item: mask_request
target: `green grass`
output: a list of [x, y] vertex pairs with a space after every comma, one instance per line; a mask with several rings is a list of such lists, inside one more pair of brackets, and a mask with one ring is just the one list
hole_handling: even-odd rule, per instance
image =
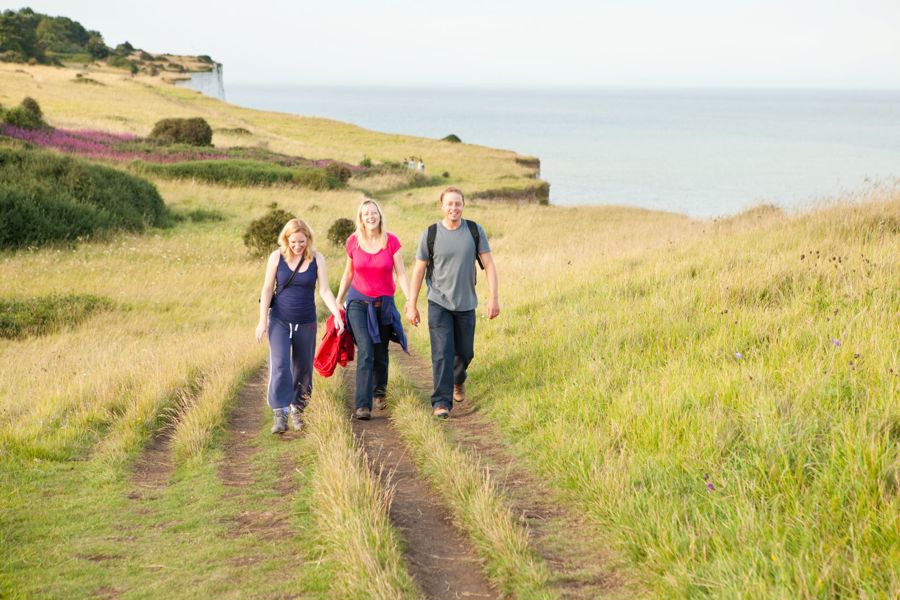
[[72, 241], [115, 231], [145, 231], [148, 227], [165, 225], [168, 217], [165, 204], [154, 186], [145, 180], [109, 167], [95, 165], [83, 160], [60, 156], [51, 152], [27, 148], [12, 148], [0, 144], [0, 249], [13, 249]]
[[547, 588], [549, 573], [547, 566], [529, 547], [526, 531], [517, 523], [507, 502], [500, 494], [487, 472], [475, 457], [465, 452], [447, 439], [446, 435], [430, 415], [430, 409], [419, 395], [415, 393], [406, 379], [396, 375], [395, 368], [392, 386], [392, 396], [395, 400], [391, 418], [410, 450], [411, 455], [418, 468], [442, 496], [454, 519], [472, 540], [481, 558], [485, 563], [488, 576], [504, 595], [522, 600], [547, 600], [557, 597]]
[[0, 298], [0, 338], [10, 338], [14, 339], [48, 334], [66, 326], [74, 326], [85, 320], [95, 313], [113, 309], [115, 305], [107, 298], [91, 295], [49, 295], [49, 296], [26, 298]]
[[[96, 462], [50, 462], [1, 459], [0, 470], [3, 509], [0, 545], [0, 596], [7, 598], [55, 597], [83, 598], [113, 593], [122, 598], [178, 597], [183, 598], [269, 598], [281, 594], [299, 594], [305, 598], [329, 598], [334, 572], [332, 564], [320, 554], [307, 493], [312, 475], [312, 445], [301, 439], [289, 445], [276, 443], [267, 432], [259, 432], [259, 452], [254, 461], [255, 483], [237, 495], [223, 488], [217, 476], [215, 459], [176, 472], [172, 483], [159, 491], [136, 490], [145, 497], [133, 500], [134, 489], [125, 471]], [[275, 538], [235, 528], [246, 511], [268, 511], [281, 504], [288, 513], [289, 534]], [[278, 462], [296, 461], [296, 495], [281, 499], [274, 487]], [[303, 559], [298, 563], [291, 556], [299, 554]]]
[[342, 182], [330, 176], [322, 169], [298, 167], [293, 168], [285, 167], [270, 163], [246, 160], [229, 160], [205, 160], [166, 164], [158, 164], [135, 161], [130, 165], [138, 173], [171, 179], [189, 179], [222, 185], [235, 186], [255, 186], [294, 185], [315, 190], [336, 189], [343, 186]]

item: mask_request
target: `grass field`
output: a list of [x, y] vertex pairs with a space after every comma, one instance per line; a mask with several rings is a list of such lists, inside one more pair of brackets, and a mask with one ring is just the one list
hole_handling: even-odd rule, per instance
[[[900, 596], [900, 300], [900, 189], [886, 184], [799, 215], [764, 207], [717, 221], [695, 221], [679, 215], [616, 207], [565, 208], [472, 201], [465, 214], [485, 226], [501, 276], [501, 316], [492, 322], [480, 317], [469, 392], [520, 460], [549, 485], [558, 501], [586, 514], [648, 597], [894, 598]], [[361, 496], [377, 507], [389, 495], [346, 465], [358, 461], [332, 412], [323, 403], [315, 435], [285, 447], [258, 433], [255, 483], [238, 499], [226, 493], [217, 477], [225, 415], [238, 386], [266, 357], [252, 339], [263, 264], [249, 257], [240, 240], [244, 227], [273, 201], [312, 223], [336, 284], [343, 253], [323, 240], [335, 218], [353, 215], [362, 194], [352, 188], [334, 191], [217, 187], [189, 181], [156, 181], [160, 193], [177, 214], [211, 211], [223, 220], [183, 220], [172, 228], [61, 247], [0, 254], [3, 301], [84, 294], [107, 299], [110, 305], [54, 332], [0, 341], [0, 597], [82, 597], [115, 591], [124, 597], [193, 596], [271, 597], [277, 575], [303, 597], [329, 597], [335, 590], [365, 598], [366, 584], [341, 576], [354, 567], [334, 558], [343, 531], [329, 540], [322, 532], [348, 520]], [[145, 133], [162, 116], [203, 116], [216, 128], [247, 127], [252, 143], [311, 158], [395, 160], [414, 153], [469, 192], [532, 183], [512, 152], [371, 132], [337, 122], [240, 109], [190, 92], [102, 71], [89, 74], [105, 86], [76, 86], [72, 70], [0, 64], [0, 103], [11, 105], [31, 94], [54, 125]], [[291, 548], [308, 558], [301, 565], [286, 565], [277, 542], [252, 535], [233, 540], [226, 529], [248, 502], [266, 502], [274, 495], [272, 463], [290, 455], [298, 464], [290, 507]], [[401, 182], [383, 182], [378, 194], [409, 266], [419, 234], [438, 215], [435, 186], [395, 189]], [[128, 500], [131, 466], [149, 439], [171, 422], [178, 451], [172, 482], [144, 509]], [[377, 511], [360, 517], [372, 537], [385, 593], [416, 594], [398, 565], [390, 531]], [[322, 509], [339, 485], [350, 485], [344, 515]], [[413, 347], [427, 353], [427, 328], [412, 332]], [[247, 144], [247, 136], [221, 137], [216, 145]], [[331, 398], [337, 392], [319, 380], [317, 390]], [[414, 411], [403, 417], [418, 427]]]

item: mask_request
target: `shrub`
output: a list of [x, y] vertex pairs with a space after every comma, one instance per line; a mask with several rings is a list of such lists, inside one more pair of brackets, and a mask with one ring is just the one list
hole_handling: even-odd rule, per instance
[[154, 186], [145, 180], [114, 169], [40, 150], [0, 148], [0, 248], [11, 249], [77, 240], [104, 232], [118, 230], [143, 231], [149, 226], [162, 226], [168, 224], [168, 212], [162, 199]]
[[352, 176], [352, 173], [348, 167], [340, 163], [332, 162], [325, 167], [325, 171], [327, 175], [345, 184]]
[[212, 141], [212, 127], [202, 118], [169, 118], [158, 121], [151, 132], [149, 138], [167, 143], [181, 143], [196, 146], [210, 146]]
[[123, 42], [125, 43], [120, 44], [115, 47], [114, 53], [121, 56], [125, 56], [130, 54], [134, 51], [134, 47], [127, 41]]
[[243, 235], [243, 242], [252, 255], [259, 257], [266, 256], [277, 247], [277, 237], [286, 223], [295, 216], [277, 207], [277, 203], [272, 203], [270, 207], [270, 211], [262, 217], [251, 222]]
[[110, 55], [107, 59], [107, 64], [111, 67], [116, 68], [129, 69], [133, 66], [136, 66], [134, 62], [123, 56], [116, 54], [114, 55]]
[[20, 105], [23, 109], [30, 113], [35, 119], [42, 121], [43, 119], [43, 114], [39, 104], [34, 98], [29, 97], [25, 97], [22, 101]]
[[21, 299], [9, 298], [0, 299], [0, 338], [18, 339], [52, 333], [65, 326], [77, 324], [96, 312], [113, 308], [114, 304], [110, 299], [91, 295], [69, 295], [65, 296], [52, 295], [48, 296]]
[[355, 232], [355, 225], [353, 221], [347, 218], [337, 218], [327, 232], [327, 237], [330, 242], [336, 246], [343, 246], [348, 238]]
[[360, 162], [359, 164], [361, 167], [370, 168], [374, 165], [372, 161], [369, 157], [364, 155], [364, 157]]
[[141, 50], [139, 54], [140, 59], [144, 61], [150, 61], [154, 60], [154, 57], [149, 53], [143, 50]]
[[453, 134], [450, 134], [441, 139], [443, 140], [442, 141], [450, 142], [451, 143], [461, 143], [462, 141], [457, 135]]
[[442, 177], [445, 178], [449, 178], [450, 176], [449, 172], [448, 171], [444, 171], [442, 174]]
[[343, 186], [340, 181], [328, 176], [324, 169], [306, 168], [291, 168], [269, 163], [241, 160], [201, 160], [166, 164], [154, 164], [137, 161], [133, 163], [135, 169], [139, 172], [175, 179], [192, 179], [225, 185], [242, 186], [268, 186], [280, 184], [293, 185], [318, 190], [335, 189]]

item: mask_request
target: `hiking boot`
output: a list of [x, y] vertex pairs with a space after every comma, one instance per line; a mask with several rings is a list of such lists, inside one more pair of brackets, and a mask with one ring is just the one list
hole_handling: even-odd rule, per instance
[[371, 416], [371, 412], [369, 408], [361, 407], [356, 409], [354, 416], [357, 420], [370, 420]]
[[448, 419], [450, 416], [450, 411], [446, 408], [442, 406], [439, 406], [434, 408], [432, 413], [433, 417], [440, 419]]
[[283, 409], [273, 409], [274, 422], [271, 431], [272, 434], [282, 434], [286, 432], [288, 427], [288, 419], [287, 412]]
[[464, 382], [459, 384], [454, 384], [453, 389], [453, 401], [459, 403], [463, 402], [466, 398], [465, 393], [465, 386]]
[[374, 408], [380, 411], [385, 410], [387, 406], [387, 402], [385, 396], [375, 396], [374, 399]]
[[292, 430], [296, 431], [300, 431], [303, 425], [303, 421], [302, 417], [303, 413], [302, 409], [297, 405], [291, 405], [290, 410], [290, 425]]

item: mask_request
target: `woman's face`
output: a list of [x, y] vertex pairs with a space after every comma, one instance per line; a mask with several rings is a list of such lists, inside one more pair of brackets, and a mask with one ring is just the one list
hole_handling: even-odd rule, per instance
[[295, 255], [302, 255], [306, 250], [308, 241], [306, 236], [301, 232], [299, 231], [292, 234], [288, 237], [288, 245], [291, 251]]
[[366, 204], [363, 208], [361, 215], [363, 223], [368, 233], [376, 232], [380, 228], [381, 218], [378, 209], [372, 204]]

